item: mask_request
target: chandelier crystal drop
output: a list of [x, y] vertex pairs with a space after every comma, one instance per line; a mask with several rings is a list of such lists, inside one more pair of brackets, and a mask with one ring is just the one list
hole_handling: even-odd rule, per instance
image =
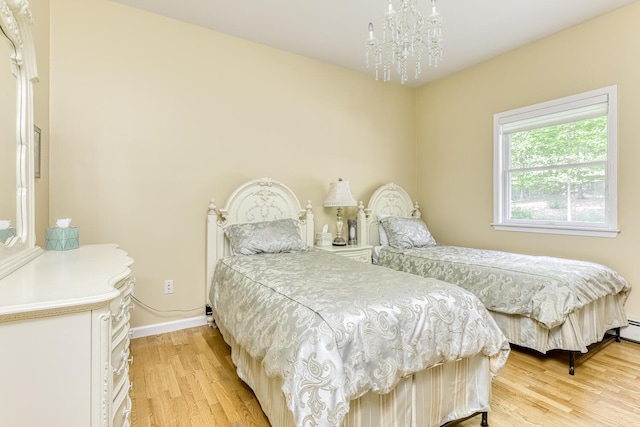
[[384, 82], [391, 81], [391, 70], [395, 67], [403, 85], [408, 79], [408, 62], [413, 62], [415, 67], [415, 79], [420, 76], [423, 57], [428, 55], [428, 65], [436, 67], [442, 60], [443, 47], [442, 26], [442, 18], [436, 8], [436, 0], [431, 0], [431, 15], [425, 19], [417, 7], [417, 0], [401, 0], [397, 7], [398, 0], [389, 0], [388, 9], [384, 17], [382, 36], [381, 40], [375, 37], [373, 23], [369, 23], [369, 36], [366, 42], [366, 67], [370, 66], [370, 57], [372, 57], [375, 65], [376, 81], [382, 71]]

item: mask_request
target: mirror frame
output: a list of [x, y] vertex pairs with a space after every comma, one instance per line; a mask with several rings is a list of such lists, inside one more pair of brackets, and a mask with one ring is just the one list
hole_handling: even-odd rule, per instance
[[33, 172], [34, 154], [33, 83], [38, 81], [35, 50], [31, 28], [33, 21], [27, 0], [0, 0], [0, 36], [8, 39], [12, 51], [10, 56], [11, 68], [16, 78], [17, 89], [16, 168], [17, 183], [16, 188], [16, 235], [0, 247], [0, 278], [4, 277], [29, 262], [42, 253], [42, 249], [35, 246], [35, 205], [34, 189], [35, 185]]

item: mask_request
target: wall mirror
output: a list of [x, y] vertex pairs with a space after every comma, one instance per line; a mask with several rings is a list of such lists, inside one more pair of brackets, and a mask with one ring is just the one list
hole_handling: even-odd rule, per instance
[[35, 245], [33, 153], [34, 130], [33, 115], [33, 83], [37, 81], [36, 59], [31, 31], [32, 17], [26, 0], [0, 0], [0, 91], [1, 95], [0, 100], [0, 279], [33, 259], [43, 251]]

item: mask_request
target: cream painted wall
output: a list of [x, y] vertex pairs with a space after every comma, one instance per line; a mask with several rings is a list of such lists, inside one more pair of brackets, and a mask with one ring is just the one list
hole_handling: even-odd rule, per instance
[[[80, 244], [116, 242], [135, 259], [136, 297], [151, 306], [169, 312], [158, 314], [139, 306], [133, 313], [133, 327], [204, 314], [205, 224], [208, 202], [213, 197], [220, 206], [237, 186], [250, 179], [266, 176], [285, 182], [301, 199], [313, 202], [317, 229], [335, 220], [335, 212], [321, 207], [329, 182], [340, 177], [350, 181], [354, 195], [366, 202], [376, 187], [391, 180], [416, 193], [415, 124], [415, 89], [376, 82], [372, 77], [266, 47], [117, 4], [107, 0], [57, 0], [51, 3], [51, 220], [69, 216], [80, 229]], [[175, 294], [163, 295], [163, 279], [174, 279]], [[349, 209], [346, 217], [355, 217], [355, 209]]]
[[[430, 229], [438, 241], [447, 244], [568, 257], [599, 262], [618, 270], [636, 287], [640, 286], [640, 268], [638, 262], [640, 243], [640, 171], [637, 166], [640, 156], [640, 60], [637, 44], [640, 39], [640, 3], [635, 3], [612, 13], [564, 31], [419, 89], [417, 102], [418, 188], [417, 196]], [[616, 238], [598, 238], [495, 231], [490, 225], [493, 218], [493, 114], [614, 84], [618, 85], [619, 174], [618, 204], [620, 235]], [[634, 289], [625, 306], [630, 319], [640, 320], [640, 291]]]

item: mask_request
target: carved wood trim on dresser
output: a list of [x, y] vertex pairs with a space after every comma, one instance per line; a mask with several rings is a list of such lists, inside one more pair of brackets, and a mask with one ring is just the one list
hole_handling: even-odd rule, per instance
[[[131, 406], [129, 373], [130, 353], [129, 323], [134, 281], [129, 268], [134, 261], [115, 245], [87, 245], [71, 251], [49, 251], [0, 280], [0, 365], [0, 411], [1, 423], [15, 427], [31, 427], [37, 425], [63, 425], [67, 427], [130, 427]], [[23, 409], [26, 402], [31, 409]]]

